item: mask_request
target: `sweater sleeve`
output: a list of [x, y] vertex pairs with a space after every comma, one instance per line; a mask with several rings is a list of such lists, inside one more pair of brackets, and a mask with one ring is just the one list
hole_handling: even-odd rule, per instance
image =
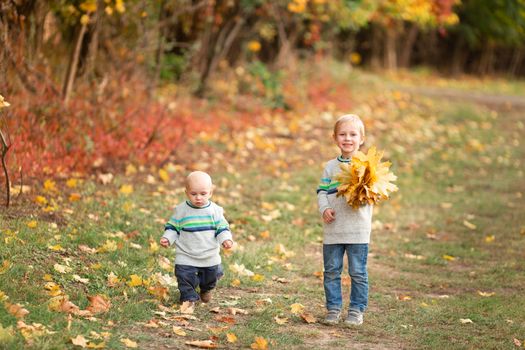
[[322, 177], [321, 177], [319, 185], [317, 189], [318, 206], [320, 214], [322, 215], [326, 209], [331, 208], [328, 199], [328, 194], [330, 189], [331, 181], [331, 177], [328, 171], [328, 165], [324, 169]]
[[177, 211], [175, 208], [175, 211], [169, 221], [165, 224], [164, 231], [162, 238], [167, 238], [170, 244], [171, 245], [172, 245], [178, 240], [180, 233], [180, 225], [178, 220], [177, 219]]
[[220, 244], [227, 240], [232, 240], [233, 242], [232, 234], [229, 228], [229, 224], [225, 218], [223, 212], [224, 212], [223, 208], [217, 206], [217, 210], [216, 215], [217, 213], [216, 222], [216, 229], [215, 236], [219, 243]]

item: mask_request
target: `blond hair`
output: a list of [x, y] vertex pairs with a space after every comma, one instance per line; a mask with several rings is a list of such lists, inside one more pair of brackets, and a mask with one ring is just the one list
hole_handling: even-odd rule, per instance
[[360, 132], [362, 138], [364, 139], [365, 137], [365, 129], [364, 124], [358, 115], [352, 114], [347, 114], [340, 116], [336, 121], [334, 125], [333, 134], [334, 136], [337, 135], [338, 130], [340, 125], [347, 122], [351, 122], [356, 124]]

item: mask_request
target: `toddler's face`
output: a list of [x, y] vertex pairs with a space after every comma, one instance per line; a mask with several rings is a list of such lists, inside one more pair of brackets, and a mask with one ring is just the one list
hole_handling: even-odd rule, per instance
[[359, 128], [357, 124], [353, 122], [349, 121], [340, 124], [338, 128], [337, 132], [334, 136], [334, 139], [337, 145], [340, 149], [343, 157], [348, 158], [352, 156], [357, 152], [364, 141]]
[[187, 185], [186, 189], [186, 193], [187, 197], [191, 203], [193, 205], [197, 207], [202, 207], [208, 204], [210, 198], [212, 194], [212, 189], [209, 183], [201, 181], [193, 181]]

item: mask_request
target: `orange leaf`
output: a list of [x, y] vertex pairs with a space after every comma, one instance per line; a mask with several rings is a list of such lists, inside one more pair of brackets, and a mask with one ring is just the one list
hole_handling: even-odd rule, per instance
[[93, 314], [94, 314], [107, 312], [110, 308], [111, 304], [109, 300], [106, 299], [108, 298], [99, 294], [97, 295], [88, 297], [90, 304], [90, 305], [85, 309]]
[[317, 321], [317, 319], [310, 313], [304, 313], [300, 315], [303, 320], [309, 324], [318, 322]]
[[267, 340], [262, 337], [256, 337], [255, 340], [255, 342], [251, 344], [251, 349], [260, 350], [264, 350], [268, 349], [268, 344]]

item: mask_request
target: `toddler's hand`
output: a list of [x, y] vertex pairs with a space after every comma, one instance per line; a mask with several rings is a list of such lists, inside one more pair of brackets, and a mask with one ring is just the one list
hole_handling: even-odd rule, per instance
[[335, 211], [331, 208], [327, 208], [323, 213], [323, 218], [324, 222], [328, 224], [334, 221], [335, 219]]
[[231, 240], [227, 240], [222, 243], [223, 248], [228, 249], [232, 248], [233, 244], [233, 241]]
[[164, 247], [169, 247], [170, 244], [168, 239], [163, 237], [163, 238], [160, 239], [160, 245]]

